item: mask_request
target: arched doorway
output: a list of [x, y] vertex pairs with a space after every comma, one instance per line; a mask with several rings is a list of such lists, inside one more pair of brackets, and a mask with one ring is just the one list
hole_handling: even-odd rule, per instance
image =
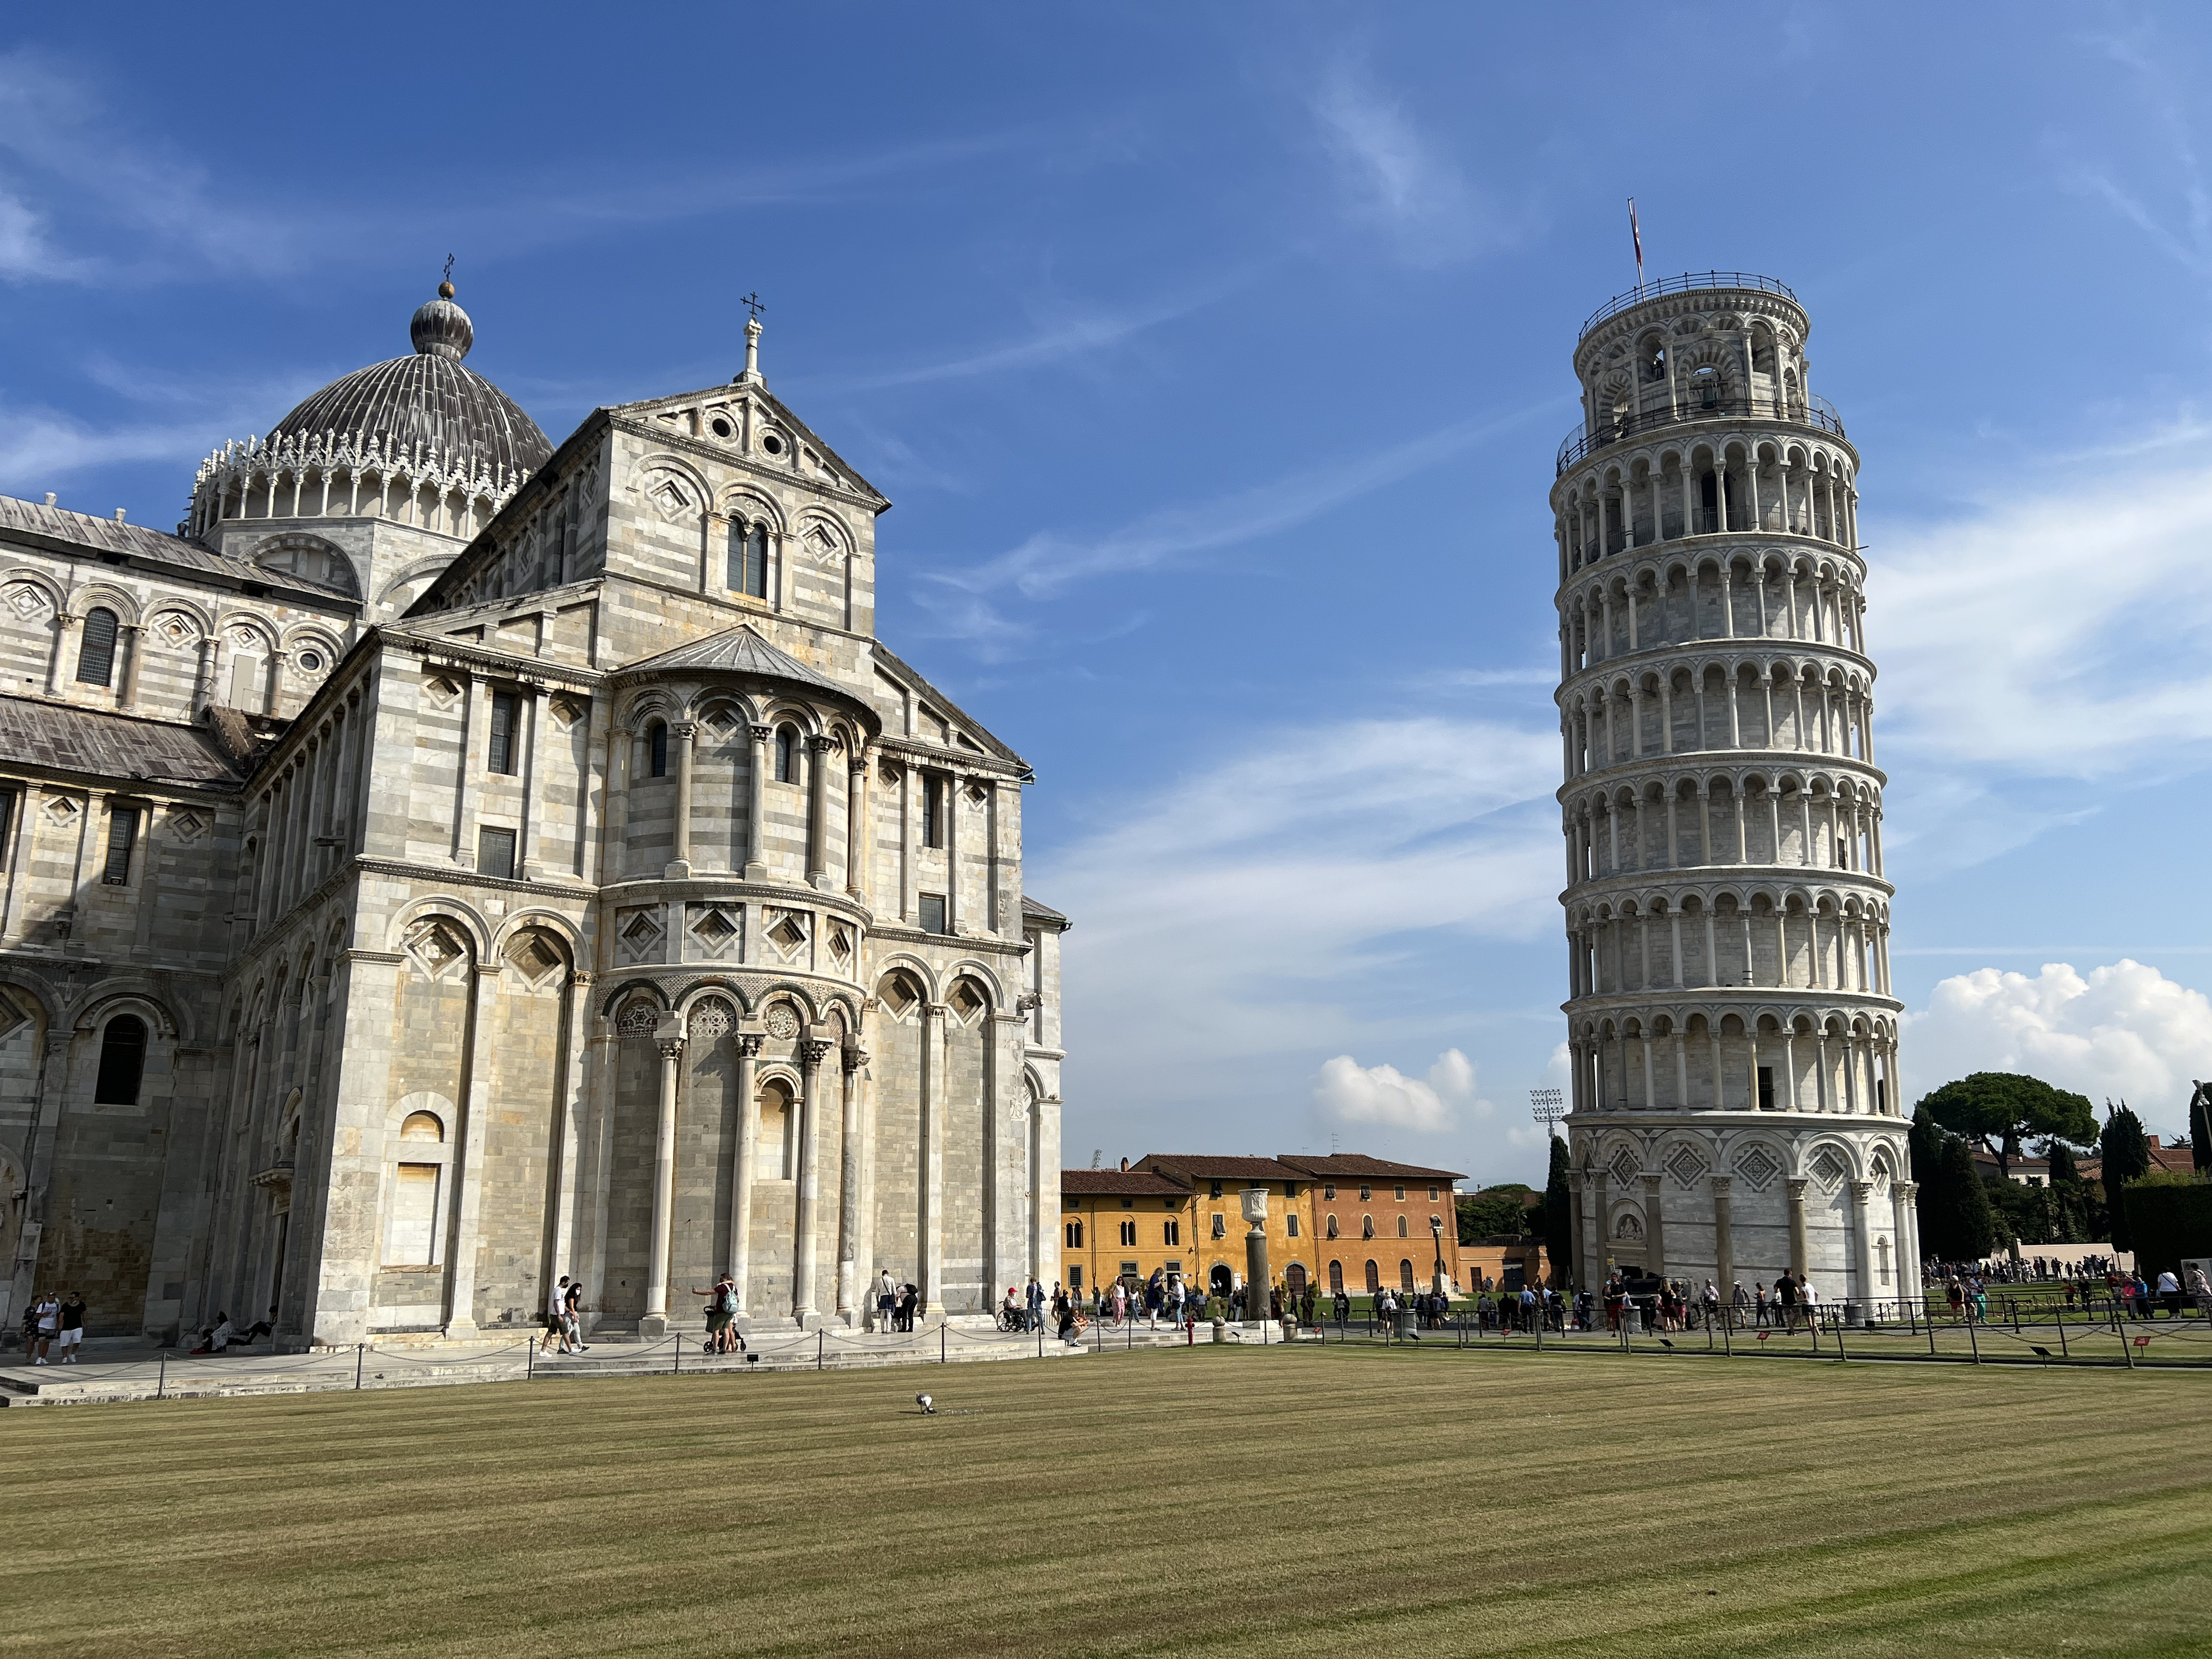
[[1302, 1296], [1306, 1287], [1308, 1280], [1307, 1272], [1302, 1263], [1294, 1262], [1288, 1265], [1285, 1273], [1285, 1283], [1287, 1292], [1294, 1297]]
[[1372, 1259], [1368, 1259], [1364, 1265], [1365, 1286], [1368, 1294], [1372, 1296], [1379, 1291], [1381, 1283], [1377, 1263]]
[[1225, 1298], [1232, 1293], [1234, 1287], [1233, 1273], [1226, 1264], [1217, 1263], [1210, 1271], [1209, 1284], [1212, 1294]]

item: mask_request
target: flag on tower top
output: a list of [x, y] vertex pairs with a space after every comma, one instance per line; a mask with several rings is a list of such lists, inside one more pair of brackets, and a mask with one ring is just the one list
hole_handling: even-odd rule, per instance
[[1639, 290], [1644, 285], [1644, 258], [1634, 198], [1631, 198], [1628, 201], [1633, 251], [1638, 271], [1637, 286]]

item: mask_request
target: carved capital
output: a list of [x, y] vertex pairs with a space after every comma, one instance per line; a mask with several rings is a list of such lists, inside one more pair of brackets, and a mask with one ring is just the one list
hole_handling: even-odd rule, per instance
[[807, 737], [807, 745], [811, 752], [818, 755], [832, 752], [839, 746], [836, 738], [824, 734], [816, 734]]
[[679, 1037], [663, 1037], [659, 1040], [659, 1049], [664, 1060], [674, 1060], [680, 1057], [685, 1045], [684, 1038]]
[[756, 745], [765, 745], [773, 735], [773, 729], [771, 726], [762, 724], [750, 725], [749, 728], [753, 741]]
[[738, 1034], [736, 1039], [738, 1052], [741, 1057], [750, 1058], [759, 1055], [764, 1040], [763, 1034], [757, 1032], [744, 1032]]
[[842, 1051], [842, 1067], [847, 1075], [857, 1073], [869, 1063], [870, 1056], [866, 1050], [854, 1047], [848, 1047]]
[[577, 969], [571, 972], [568, 983], [579, 988], [588, 988], [593, 981], [594, 975], [588, 970]]
[[809, 1039], [801, 1042], [797, 1047], [803, 1068], [810, 1072], [817, 1069], [832, 1045], [828, 1042]]
[[1804, 1178], [1785, 1180], [1784, 1185], [1789, 1201], [1794, 1205], [1802, 1204], [1808, 1182]]
[[696, 722], [686, 720], [672, 722], [669, 728], [672, 736], [682, 741], [690, 742], [696, 735], [698, 728]]
[[1907, 1180], [1900, 1180], [1893, 1183], [1893, 1189], [1899, 1197], [1910, 1200], [1917, 1195], [1917, 1182]]
[[1708, 1177], [1710, 1188], [1716, 1196], [1727, 1196], [1732, 1189], [1732, 1177], [1726, 1175], [1714, 1175]]

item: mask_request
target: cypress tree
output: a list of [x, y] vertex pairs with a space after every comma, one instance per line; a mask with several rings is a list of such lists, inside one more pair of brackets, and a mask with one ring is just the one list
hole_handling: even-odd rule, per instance
[[1566, 1141], [1556, 1135], [1550, 1139], [1550, 1164], [1543, 1209], [1546, 1252], [1552, 1268], [1552, 1283], [1555, 1288], [1564, 1288], [1572, 1275], [1572, 1244], [1575, 1218], [1573, 1200], [1569, 1181], [1570, 1155]]
[[2125, 1213], [2124, 1188], [2128, 1182], [2140, 1178], [2149, 1170], [2148, 1139], [2140, 1120], [2124, 1102], [2115, 1109], [2108, 1101], [2108, 1118], [2101, 1138], [2102, 1179], [2111, 1224], [2111, 1242], [2116, 1250], [2133, 1251], [2132, 1231]]
[[1989, 1255], [1996, 1240], [1996, 1222], [1966, 1140], [1954, 1136], [1947, 1138], [1942, 1154], [1945, 1195], [1952, 1216], [1956, 1247], [1950, 1259], [1971, 1261]]
[[2201, 1176], [2212, 1171], [2212, 1091], [2201, 1082], [2197, 1085], [2191, 1103], [2189, 1137], [2194, 1170]]
[[1908, 1154], [1912, 1179], [1918, 1184], [1916, 1203], [1922, 1249], [1926, 1254], [1944, 1261], [1957, 1260], [1954, 1207], [1948, 1200], [1942, 1148], [1947, 1134], [1923, 1105], [1916, 1109], [1908, 1136]]

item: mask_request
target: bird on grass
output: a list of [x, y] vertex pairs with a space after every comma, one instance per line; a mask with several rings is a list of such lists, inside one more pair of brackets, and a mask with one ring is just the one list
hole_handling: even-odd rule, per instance
[[924, 1414], [934, 1414], [935, 1411], [933, 1396], [926, 1393], [916, 1395], [916, 1402]]

